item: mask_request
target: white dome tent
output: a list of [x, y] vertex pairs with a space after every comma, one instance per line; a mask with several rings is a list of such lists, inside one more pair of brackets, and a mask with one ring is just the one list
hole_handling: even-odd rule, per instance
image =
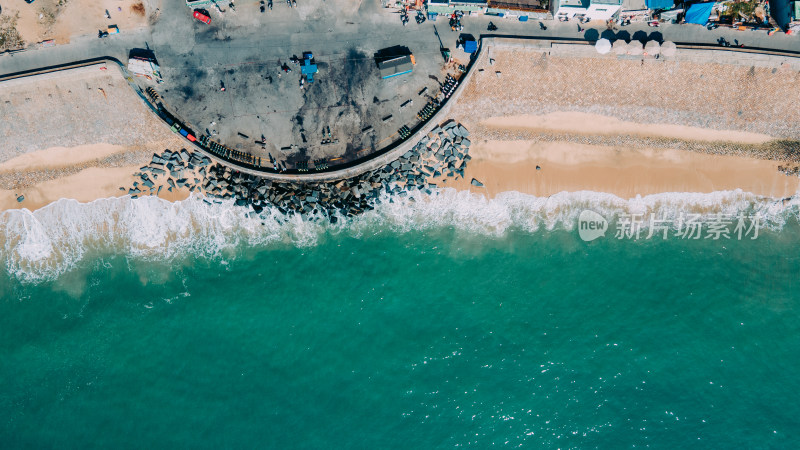
[[612, 46], [611, 42], [607, 39], [604, 38], [600, 39], [596, 42], [595, 47], [598, 53], [602, 54], [606, 54], [610, 52], [612, 47]]

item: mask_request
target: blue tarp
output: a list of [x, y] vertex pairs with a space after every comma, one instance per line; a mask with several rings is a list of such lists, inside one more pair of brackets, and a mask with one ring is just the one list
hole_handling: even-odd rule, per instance
[[304, 60], [303, 64], [301, 68], [301, 73], [306, 74], [310, 74], [317, 73], [318, 69], [317, 65], [315, 64], [311, 64], [309, 60]]
[[691, 23], [703, 25], [707, 24], [712, 9], [715, 3], [713, 2], [704, 3], [692, 4], [687, 11], [685, 16], [685, 20], [687, 23]]
[[674, 4], [672, 0], [646, 0], [645, 3], [648, 9], [659, 9], [663, 10], [673, 8]]
[[477, 42], [473, 40], [468, 40], [464, 42], [464, 51], [467, 53], [474, 53], [477, 49]]
[[313, 75], [318, 72], [317, 64], [312, 64], [312, 60], [313, 56], [311, 53], [304, 53], [304, 58], [303, 63], [301, 67], [301, 73], [306, 75], [307, 79], [309, 83], [313, 83], [314, 80]]

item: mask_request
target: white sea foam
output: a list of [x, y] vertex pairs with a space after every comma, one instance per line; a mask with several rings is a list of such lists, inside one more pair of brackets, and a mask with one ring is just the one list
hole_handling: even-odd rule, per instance
[[173, 203], [155, 197], [103, 199], [85, 203], [64, 199], [33, 212], [24, 209], [6, 211], [0, 214], [0, 255], [9, 273], [23, 282], [35, 282], [55, 278], [81, 261], [88, 252], [123, 254], [145, 259], [168, 259], [184, 255], [214, 257], [242, 246], [293, 245], [303, 247], [314, 245], [323, 233], [346, 233], [355, 237], [383, 230], [400, 233], [437, 228], [452, 228], [460, 231], [498, 237], [513, 228], [533, 233], [557, 229], [572, 230], [581, 211], [591, 209], [612, 222], [624, 214], [655, 214], [658, 218], [676, 220], [683, 214], [760, 214], [765, 226], [778, 230], [789, 220], [797, 221], [800, 200], [796, 197], [786, 200], [764, 198], [740, 191], [723, 191], [707, 194], [669, 193], [626, 199], [607, 194], [586, 191], [539, 197], [513, 192], [504, 193], [490, 200], [481, 195], [441, 188], [430, 195], [417, 191], [404, 196], [383, 196], [374, 210], [354, 218], [341, 218], [332, 226], [324, 217], [313, 220], [296, 215], [284, 215], [276, 209], [267, 209], [260, 215], [231, 203], [209, 204], [197, 196]]

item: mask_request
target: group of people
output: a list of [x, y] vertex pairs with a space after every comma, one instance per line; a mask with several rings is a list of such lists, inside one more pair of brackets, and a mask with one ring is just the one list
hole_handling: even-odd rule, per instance
[[279, 162], [270, 154], [272, 153], [268, 153], [268, 156], [270, 161], [273, 165], [273, 167], [276, 172], [284, 172], [287, 170], [286, 167], [285, 162]]
[[[401, 21], [404, 26], [409, 22], [409, 15], [407, 10], [404, 9], [400, 11], [401, 17]], [[415, 17], [415, 20], [417, 24], [422, 24], [426, 19], [424, 13], [421, 11], [417, 11], [417, 13]]]
[[459, 31], [463, 30], [463, 26], [460, 21], [463, 16], [463, 12], [460, 11], [456, 11], [450, 16], [449, 23], [452, 31]]

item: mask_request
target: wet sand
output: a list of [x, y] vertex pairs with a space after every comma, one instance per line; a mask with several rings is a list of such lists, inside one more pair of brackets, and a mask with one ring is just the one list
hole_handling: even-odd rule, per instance
[[[133, 152], [132, 148], [109, 144], [93, 144], [73, 147], [56, 147], [30, 152], [0, 163], [0, 177], [7, 176], [23, 178], [26, 173], [33, 174], [31, 178], [42, 180], [17, 189], [0, 189], [0, 210], [24, 208], [34, 210], [63, 198], [74, 199], [83, 202], [87, 202], [102, 198], [123, 196], [128, 194], [127, 188], [141, 179], [133, 175], [150, 160], [150, 153], [146, 151]], [[175, 201], [187, 198], [189, 194], [188, 189], [175, 189], [171, 192], [163, 188], [159, 196], [168, 200]], [[95, 167], [97, 163], [118, 157], [135, 162], [112, 167]], [[47, 178], [46, 174], [63, 170], [66, 175]], [[24, 202], [17, 202], [18, 195], [24, 195]]]
[[[16, 199], [20, 193], [8, 190], [0, 190], [0, 211], [10, 209], [26, 208], [32, 211], [64, 198], [74, 199], [83, 202], [90, 202], [97, 199], [128, 195], [127, 188], [123, 191], [118, 188], [131, 186], [134, 181], [142, 181], [137, 177], [132, 176], [141, 166], [131, 166], [108, 168], [102, 168], [94, 167], [85, 169], [75, 174], [43, 182], [21, 191], [25, 196], [23, 203], [18, 203]], [[177, 189], [171, 192], [163, 188], [158, 197], [171, 201], [183, 200], [189, 196], [189, 189]]]

